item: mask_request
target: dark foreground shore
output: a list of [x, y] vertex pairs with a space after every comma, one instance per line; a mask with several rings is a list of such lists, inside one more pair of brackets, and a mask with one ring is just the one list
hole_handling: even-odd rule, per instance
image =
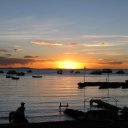
[[121, 122], [115, 121], [117, 122], [113, 121], [115, 122], [111, 121], [86, 121], [76, 120], [74, 121], [69, 121], [55, 122], [51, 122], [37, 123], [21, 124], [0, 124], [0, 128], [128, 128], [128, 122]]

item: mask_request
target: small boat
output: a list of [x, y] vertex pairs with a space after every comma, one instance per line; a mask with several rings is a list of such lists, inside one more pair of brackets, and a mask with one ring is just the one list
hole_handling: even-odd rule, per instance
[[9, 74], [13, 74], [14, 75], [18, 73], [14, 70], [10, 70], [6, 73]]
[[42, 78], [42, 75], [34, 75], [31, 77], [36, 78]]
[[19, 80], [19, 77], [17, 76], [12, 76], [12, 78], [11, 76], [12, 80]]
[[128, 87], [128, 80], [125, 80], [125, 84], [122, 85], [122, 89], [127, 89]]
[[32, 70], [28, 69], [30, 70], [27, 70], [27, 73], [32, 73]]
[[41, 70], [37, 69], [37, 73], [36, 71], [32, 76], [34, 78], [42, 78], [42, 73], [38, 72]]
[[57, 71], [57, 74], [61, 74], [62, 75], [63, 74], [63, 70], [61, 69]]
[[6, 75], [6, 78], [12, 78], [12, 76], [10, 75]]
[[24, 76], [26, 74], [23, 72], [17, 72], [17, 76]]
[[3, 74], [5, 72], [1, 70], [0, 69], [0, 74]]

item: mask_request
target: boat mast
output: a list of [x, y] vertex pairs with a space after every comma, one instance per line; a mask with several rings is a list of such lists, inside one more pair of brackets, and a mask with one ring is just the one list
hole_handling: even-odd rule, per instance
[[[110, 87], [109, 80], [109, 71], [107, 74], [107, 80], [108, 84]], [[109, 96], [109, 87], [108, 88], [108, 98]]]
[[85, 77], [86, 69], [86, 65], [84, 68], [84, 84], [85, 82]]
[[[85, 85], [84, 87], [84, 113], [85, 111]], [[85, 77], [86, 69], [86, 65], [84, 68], [84, 85], [85, 83]]]

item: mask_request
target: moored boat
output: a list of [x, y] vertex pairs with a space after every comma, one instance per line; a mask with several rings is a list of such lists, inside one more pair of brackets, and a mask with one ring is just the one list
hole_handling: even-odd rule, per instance
[[36, 78], [42, 78], [42, 75], [34, 75], [31, 77]]
[[6, 75], [6, 78], [12, 78], [12, 76], [10, 75]]
[[12, 80], [19, 80], [19, 77], [17, 76], [12, 76], [12, 78], [11, 76]]

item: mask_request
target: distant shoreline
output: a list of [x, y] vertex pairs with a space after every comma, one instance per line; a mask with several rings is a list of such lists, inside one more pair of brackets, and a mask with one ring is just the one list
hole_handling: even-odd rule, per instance
[[[58, 69], [67, 70], [85, 70], [84, 68], [76, 68], [72, 69], [71, 67], [71, 69], [61, 68], [38, 68], [24, 67], [0, 67], [0, 69], [30, 69], [37, 70], [35, 69], [46, 70], [60, 70]], [[128, 70], [128, 68], [86, 68], [86, 70], [98, 70], [105, 69], [119, 70]]]

